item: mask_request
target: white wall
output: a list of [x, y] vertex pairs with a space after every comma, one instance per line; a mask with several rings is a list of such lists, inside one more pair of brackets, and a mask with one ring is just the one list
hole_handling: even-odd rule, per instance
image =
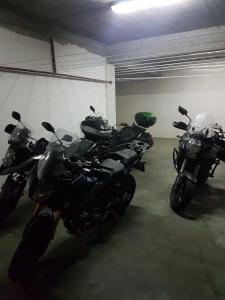
[[47, 71], [51, 71], [50, 61], [50, 52], [48, 43], [38, 40], [26, 37], [0, 27], [0, 65], [12, 66], [17, 67], [29, 67], [33, 69]]
[[[110, 121], [115, 123], [115, 73], [113, 67], [106, 65], [106, 59], [91, 53], [77, 46], [67, 45], [60, 45], [55, 43], [58, 71], [69, 74], [89, 77], [97, 79], [110, 80], [113, 84], [109, 84], [43, 77], [0, 72], [0, 159], [3, 157], [8, 146], [7, 141], [8, 136], [3, 130], [7, 124], [13, 122], [11, 116], [11, 112], [15, 110], [21, 113], [23, 120], [35, 129], [34, 137], [48, 136], [48, 134], [41, 126], [41, 121], [49, 121], [57, 128], [63, 128], [72, 131], [79, 135], [81, 134], [79, 126], [81, 120], [90, 113], [89, 106], [92, 105], [105, 117], [110, 119]], [[20, 35], [0, 27], [0, 65], [14, 66], [42, 70], [51, 71], [50, 54], [49, 44], [45, 42]], [[0, 184], [2, 180], [0, 177]]]
[[204, 112], [213, 114], [215, 116], [218, 123], [222, 124], [225, 130], [225, 71], [219, 75], [205, 77], [190, 77], [184, 78], [162, 79], [123, 82], [117, 84], [117, 121], [119, 122], [124, 121], [133, 122], [133, 117], [137, 111], [151, 111], [155, 113], [158, 119], [156, 125], [150, 129], [150, 130], [155, 137], [159, 137], [172, 138], [181, 132], [172, 127], [172, 122], [176, 120], [181, 120], [186, 121], [187, 119], [179, 114], [177, 110], [179, 105], [183, 106], [188, 109], [190, 116], [194, 116], [199, 113]]

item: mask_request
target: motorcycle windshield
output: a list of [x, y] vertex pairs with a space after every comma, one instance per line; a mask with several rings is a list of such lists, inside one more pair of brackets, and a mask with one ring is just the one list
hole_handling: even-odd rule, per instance
[[9, 138], [9, 144], [17, 146], [25, 146], [28, 142], [28, 138], [29, 138], [31, 134], [31, 130], [26, 127], [22, 126], [19, 122], [16, 127], [11, 134]]
[[29, 142], [28, 138], [29, 138], [31, 134], [31, 130], [27, 128], [27, 124], [25, 128], [22, 124], [18, 123], [14, 130], [12, 132], [9, 136], [8, 142], [10, 146], [9, 147], [6, 153], [4, 158], [2, 160], [2, 167], [3, 169], [11, 167], [17, 164], [21, 163], [25, 160], [30, 157], [31, 153], [31, 151], [28, 146]]
[[58, 139], [53, 135], [47, 147], [45, 152], [40, 160], [39, 160], [37, 168], [37, 175], [39, 182], [49, 182], [53, 181], [65, 172], [64, 162], [66, 158], [70, 158], [67, 154], [70, 148], [73, 144], [78, 138], [69, 132], [63, 129], [58, 129], [56, 132]]
[[215, 131], [215, 120], [213, 116], [209, 114], [205, 113], [200, 113], [202, 114], [198, 114], [191, 123], [189, 127], [188, 131], [191, 135], [195, 134], [199, 134], [206, 137], [210, 137], [209, 138], [214, 136], [216, 132]]

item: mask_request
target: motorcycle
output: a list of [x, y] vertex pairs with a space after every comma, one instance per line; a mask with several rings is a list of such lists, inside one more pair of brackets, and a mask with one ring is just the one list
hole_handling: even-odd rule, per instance
[[97, 147], [98, 152], [98, 156], [100, 155], [99, 151], [99, 146], [103, 146], [100, 149], [102, 149], [102, 154], [104, 155], [113, 149], [115, 149], [133, 141], [133, 140], [137, 140], [148, 144], [150, 149], [153, 145], [153, 141], [152, 137], [150, 133], [146, 132], [147, 129], [155, 124], [157, 119], [152, 113], [146, 112], [140, 112], [135, 115], [135, 121], [131, 127], [125, 123], [120, 124], [122, 128], [116, 129], [108, 124], [108, 121], [104, 119], [101, 115], [97, 114], [93, 106], [90, 106], [90, 110], [95, 114], [85, 118], [85, 120], [81, 122], [80, 128], [84, 135], [86, 140], [94, 143], [93, 148]]
[[214, 174], [220, 162], [218, 158], [218, 154], [220, 150], [219, 144], [223, 141], [224, 135], [222, 127], [215, 123], [214, 117], [205, 113], [198, 114], [193, 121], [189, 116], [187, 110], [182, 107], [179, 107], [178, 111], [189, 119], [189, 123], [187, 124], [183, 122], [173, 122], [173, 127], [186, 131], [184, 135], [178, 137], [180, 138], [178, 151], [175, 147], [173, 154], [173, 163], [178, 174], [171, 190], [170, 199], [171, 208], [176, 212], [178, 212], [186, 208], [193, 196], [194, 192], [194, 187], [198, 184], [202, 184], [206, 182], [209, 177], [214, 177]]
[[28, 189], [29, 197], [37, 203], [32, 217], [25, 228], [22, 239], [12, 259], [9, 269], [9, 278], [14, 281], [24, 281], [32, 275], [38, 264], [39, 260], [44, 254], [54, 236], [58, 224], [61, 218], [65, 227], [70, 234], [79, 235], [90, 228], [97, 227], [100, 233], [102, 225], [109, 216], [116, 218], [121, 217], [130, 203], [135, 193], [136, 185], [134, 177], [130, 174], [131, 170], [137, 166], [140, 170], [140, 164], [144, 164], [141, 160], [148, 147], [146, 143], [138, 141], [134, 141], [122, 150], [110, 153], [107, 158], [100, 161], [96, 159], [89, 160], [79, 159], [76, 152], [77, 144], [81, 140], [74, 140], [70, 133], [60, 130], [56, 131], [50, 123], [42, 123], [45, 129], [53, 133], [53, 138], [50, 142], [44, 154], [37, 164], [30, 173], [28, 180]]
[[[17, 125], [9, 124], [6, 126], [5, 131], [9, 136], [8, 142], [9, 146], [4, 158], [0, 167], [0, 176], [8, 175], [1, 189], [0, 194], [0, 223], [4, 222], [12, 211], [16, 208], [18, 202], [24, 190], [26, 184], [28, 173], [31, 169], [34, 164], [35, 158], [32, 158], [32, 156], [37, 155], [44, 153], [46, 146], [48, 142], [43, 138], [37, 141], [31, 137], [31, 132], [21, 121], [21, 115], [17, 112], [12, 112], [12, 117], [19, 122]], [[35, 140], [35, 143], [34, 143], [30, 140]]]

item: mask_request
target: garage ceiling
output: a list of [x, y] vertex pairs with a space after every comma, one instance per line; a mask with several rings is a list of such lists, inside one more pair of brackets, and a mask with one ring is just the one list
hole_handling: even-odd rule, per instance
[[181, 4], [169, 7], [153, 9], [127, 15], [117, 15], [111, 11], [111, 4], [117, 1], [103, 0], [14, 0], [1, 0], [0, 7], [6, 9], [22, 16], [37, 20], [42, 24], [45, 23], [52, 27], [60, 27], [69, 31], [109, 45], [116, 43], [158, 36], [204, 28], [225, 24], [225, 0], [186, 0]]

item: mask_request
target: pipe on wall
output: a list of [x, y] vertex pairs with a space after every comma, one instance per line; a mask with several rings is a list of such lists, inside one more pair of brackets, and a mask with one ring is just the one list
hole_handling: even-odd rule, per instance
[[158, 76], [152, 77], [154, 76], [144, 77], [125, 77], [117, 78], [116, 80], [117, 82], [130, 81], [135, 81], [152, 80], [158, 80], [169, 79], [184, 78], [188, 78], [205, 77], [223, 76], [225, 76], [225, 74], [219, 73], [214, 73], [210, 74], [199, 74], [181, 75], [163, 76]]
[[96, 79], [85, 77], [70, 75], [58, 73], [54, 73], [45, 71], [39, 71], [30, 69], [16, 68], [12, 67], [0, 66], [0, 72], [13, 73], [28, 75], [40, 76], [57, 78], [64, 79], [74, 80], [81, 81], [91, 82], [105, 84], [113, 84], [111, 83], [113, 82], [104, 80], [98, 79]]

